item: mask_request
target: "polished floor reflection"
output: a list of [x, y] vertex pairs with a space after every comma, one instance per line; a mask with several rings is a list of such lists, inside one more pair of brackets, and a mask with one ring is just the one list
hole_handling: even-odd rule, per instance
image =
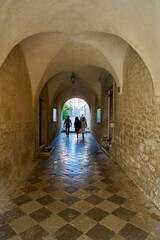
[[75, 134], [70, 134], [69, 139], [65, 134], [61, 134], [53, 144], [55, 147], [55, 151], [49, 159], [42, 159], [27, 180], [23, 182], [20, 188], [16, 189], [12, 195], [9, 203], [0, 215], [0, 240], [12, 239], [13, 240], [67, 240], [126, 240], [156, 240], [160, 239], [160, 213], [154, 206], [126, 176], [118, 166], [103, 153], [96, 142], [90, 134], [86, 134], [83, 142], [80, 135], [78, 141]]

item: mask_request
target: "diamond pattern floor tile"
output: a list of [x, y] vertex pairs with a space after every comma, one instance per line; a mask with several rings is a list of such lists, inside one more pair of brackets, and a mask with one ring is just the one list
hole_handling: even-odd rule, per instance
[[32, 200], [29, 196], [26, 195], [22, 195], [22, 196], [12, 199], [13, 202], [19, 206], [21, 206], [21, 205], [26, 203]]
[[83, 189], [87, 191], [90, 193], [94, 193], [98, 191], [100, 189], [96, 187], [91, 185], [92, 186], [88, 186]]
[[21, 217], [14, 221], [10, 223], [10, 225], [15, 232], [19, 234], [27, 230], [37, 224], [30, 216], [26, 215], [23, 217]]
[[36, 225], [20, 234], [20, 237], [24, 240], [34, 240], [38, 239], [39, 240], [43, 240], [45, 236], [49, 235], [49, 233], [39, 225]]
[[74, 179], [66, 179], [65, 182], [69, 184], [74, 184], [78, 182], [78, 180]]
[[108, 240], [112, 239], [112, 238], [115, 234], [114, 232], [107, 228], [99, 224], [97, 224], [97, 225], [92, 228], [92, 229], [87, 232], [87, 234], [91, 239], [95, 240], [99, 239], [104, 240]]
[[69, 205], [71, 205], [80, 200], [80, 199], [77, 198], [71, 195], [70, 195], [66, 197], [61, 200], [63, 202]]
[[114, 212], [113, 210], [112, 214], [122, 219], [123, 220], [127, 221], [127, 222], [131, 220], [136, 214], [135, 212], [129, 210], [122, 207], [119, 208], [117, 208]]
[[1, 224], [9, 223], [16, 219], [17, 219], [25, 215], [25, 213], [19, 208], [15, 208], [15, 209], [8, 211], [1, 215]]
[[31, 178], [26, 180], [32, 184], [38, 183], [42, 181], [40, 178]]
[[137, 214], [130, 220], [130, 223], [149, 233], [152, 231], [152, 226], [147, 218], [143, 218], [141, 215]]
[[80, 231], [84, 233], [85, 233], [91, 229], [94, 225], [96, 225], [97, 222], [94, 220], [85, 215], [81, 215], [79, 216], [73, 220], [72, 220], [70, 224], [76, 228]]
[[2, 226], [4, 227], [0, 227], [0, 240], [6, 240], [14, 236], [15, 234], [16, 236], [16, 232], [7, 224], [7, 225]]
[[68, 222], [72, 221], [72, 220], [80, 215], [80, 212], [79, 212], [74, 209], [70, 208], [66, 208], [66, 209], [58, 213], [57, 215], [64, 219], [64, 220]]
[[34, 220], [38, 222], [38, 223], [51, 216], [52, 215], [51, 211], [50, 211], [47, 209], [43, 207], [43, 208], [37, 210], [31, 213], [30, 215]]
[[52, 179], [46, 180], [47, 182], [52, 184], [60, 182], [60, 180], [55, 178], [50, 178]]
[[50, 210], [52, 213], [56, 214], [65, 209], [69, 206], [61, 201], [54, 201], [56, 202], [52, 202], [52, 203], [47, 205], [46, 208]]
[[34, 201], [31, 201], [27, 203], [20, 206], [21, 209], [27, 214], [32, 213], [32, 212], [37, 210], [42, 207], [42, 205], [36, 201], [32, 200]]
[[117, 195], [112, 195], [112, 196], [107, 199], [107, 200], [120, 205], [126, 202], [127, 200], [127, 199]]
[[35, 199], [35, 200], [45, 195], [46, 195], [48, 194], [40, 189], [39, 190], [29, 193], [28, 195], [31, 199]]
[[63, 219], [60, 217], [56, 215], [52, 216], [51, 216], [40, 223], [40, 224], [45, 230], [51, 234], [52, 234], [58, 230], [62, 227], [68, 223]]
[[49, 193], [59, 190], [58, 189], [56, 186], [50, 185], [51, 186], [44, 187], [43, 190], [44, 192]]
[[147, 209], [141, 205], [149, 206], [145, 196], [140, 192], [122, 172], [120, 168], [107, 158], [102, 152], [97, 144], [90, 135], [86, 135], [84, 143], [79, 136], [78, 142], [75, 134], [71, 134], [68, 139], [62, 134], [53, 145], [55, 144], [55, 150], [51, 157], [47, 159], [41, 159], [35, 170], [28, 177], [10, 196], [11, 201], [6, 206], [0, 214], [0, 240], [98, 240], [155, 240], [159, 240], [160, 231], [158, 230], [159, 222], [149, 214]]
[[105, 200], [104, 201], [98, 204], [97, 207], [110, 213], [111, 213], [120, 206], [112, 202]]
[[46, 195], [36, 200], [37, 202], [44, 206], [45, 206], [55, 201], [57, 201], [49, 195]]
[[66, 187], [62, 190], [64, 191], [71, 194], [79, 190], [77, 187], [73, 186], [70, 186]]
[[133, 240], [131, 239], [138, 240], [145, 240], [147, 238], [148, 234], [149, 233], [147, 233], [131, 224], [128, 223], [119, 233], [120, 235], [124, 237], [128, 240]]
[[37, 190], [37, 187], [30, 185], [32, 186], [28, 186], [21, 189], [21, 191], [27, 194]]
[[88, 178], [83, 180], [85, 183], [92, 184], [96, 182], [96, 180], [92, 178]]
[[101, 198], [107, 199], [108, 198], [113, 195], [111, 192], [106, 191], [102, 189], [94, 193], [94, 195], [99, 196]]
[[110, 214], [101, 221], [100, 220], [100, 224], [108, 228], [117, 233], [126, 225], [126, 221], [124, 221], [121, 219], [115, 216]]
[[83, 200], [79, 201], [72, 205], [72, 209], [73, 208], [79, 211], [79, 212], [84, 213], [91, 209], [92, 207], [93, 209], [93, 205], [85, 201], [81, 201]]
[[94, 205], [96, 205], [103, 201], [104, 201], [104, 199], [99, 197], [95, 195], [92, 195], [90, 196], [84, 200]]
[[78, 231], [77, 229], [72, 226], [68, 224], [64, 226], [57, 231], [56, 230], [55, 235], [57, 239], [58, 240], [75, 240], [82, 235], [82, 232]]
[[90, 193], [85, 191], [81, 189], [82, 190], [77, 191], [73, 194], [74, 196], [80, 199], [85, 199], [91, 195]]
[[108, 186], [105, 190], [113, 193], [116, 193], [120, 191], [120, 188], [112, 186]]
[[85, 214], [91, 218], [98, 222], [99, 221], [100, 221], [108, 215], [108, 213], [104, 211], [103, 210], [96, 207], [94, 208], [93, 208], [87, 212]]

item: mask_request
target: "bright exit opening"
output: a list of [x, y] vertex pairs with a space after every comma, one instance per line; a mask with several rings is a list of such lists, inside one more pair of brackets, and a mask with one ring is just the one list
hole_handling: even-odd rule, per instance
[[87, 121], [87, 127], [86, 131], [90, 131], [90, 123], [91, 115], [89, 106], [86, 101], [82, 100], [84, 99], [77, 98], [73, 98], [65, 102], [65, 103], [62, 109], [62, 131], [65, 129], [63, 128], [64, 122], [68, 115], [70, 117], [72, 124], [72, 128], [71, 126], [70, 131], [75, 131], [74, 126], [74, 122], [76, 117], [81, 118], [82, 114], [84, 115]]

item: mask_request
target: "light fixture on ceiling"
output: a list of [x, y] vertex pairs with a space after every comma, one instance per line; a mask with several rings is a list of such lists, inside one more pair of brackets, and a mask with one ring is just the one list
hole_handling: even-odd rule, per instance
[[74, 72], [72, 72], [71, 79], [72, 84], [74, 85], [75, 83], [75, 76]]

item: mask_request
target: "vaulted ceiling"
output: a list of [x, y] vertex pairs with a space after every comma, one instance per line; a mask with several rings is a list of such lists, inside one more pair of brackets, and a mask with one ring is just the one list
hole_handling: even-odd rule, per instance
[[[122, 90], [123, 80], [123, 63], [128, 45], [132, 46], [142, 58], [147, 66], [152, 76], [156, 95], [160, 95], [160, 85], [159, 81], [160, 71], [159, 65], [160, 59], [160, 30], [159, 26], [160, 18], [160, 0], [117, 0], [81, 0], [77, 1], [73, 0], [36, 0], [32, 1], [24, 0], [0, 0], [0, 64], [2, 64], [11, 50], [18, 44], [24, 56], [27, 65], [30, 78], [33, 99], [33, 103], [36, 103], [42, 88], [47, 82], [49, 91], [50, 103], [59, 97], [60, 95], [67, 99], [68, 94], [77, 96], [85, 92], [89, 91], [99, 99], [100, 95], [100, 84], [99, 80], [104, 71], [108, 71], [113, 77]], [[76, 75], [76, 81], [74, 89], [70, 82], [70, 76], [73, 71]]]

